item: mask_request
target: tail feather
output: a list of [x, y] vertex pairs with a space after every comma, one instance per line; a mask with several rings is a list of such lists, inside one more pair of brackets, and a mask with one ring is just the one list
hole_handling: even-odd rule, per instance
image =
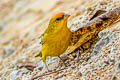
[[39, 51], [35, 57], [40, 57], [38, 56], [42, 57], [42, 52], [40, 50], [40, 53]]

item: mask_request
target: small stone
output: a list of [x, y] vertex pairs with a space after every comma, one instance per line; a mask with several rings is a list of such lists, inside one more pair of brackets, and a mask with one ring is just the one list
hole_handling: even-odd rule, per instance
[[116, 73], [120, 73], [120, 62], [116, 62], [114, 68], [114, 69]]
[[18, 68], [23, 68], [24, 67], [28, 69], [29, 70], [33, 70], [36, 66], [37, 68], [37, 64], [36, 64], [32, 62], [23, 62], [21, 66]]
[[65, 54], [63, 54], [60, 56], [63, 61], [67, 60], [67, 55]]
[[76, 78], [77, 76], [78, 78], [82, 76], [82, 74], [79, 70], [76, 74]]
[[17, 80], [21, 80], [18, 76], [16, 79]]
[[90, 47], [91, 43], [89, 42], [87, 43], [86, 43], [82, 46], [84, 49], [88, 49]]

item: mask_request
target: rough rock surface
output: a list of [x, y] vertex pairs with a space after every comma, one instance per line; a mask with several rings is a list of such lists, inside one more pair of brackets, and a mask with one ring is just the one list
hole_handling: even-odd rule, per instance
[[[40, 57], [36, 58], [34, 57], [39, 50], [40, 52], [40, 36], [44, 31], [47, 27], [50, 17], [55, 13], [61, 11], [63, 11], [70, 14], [71, 16], [68, 25], [72, 32], [78, 28], [82, 25], [89, 21], [92, 16], [94, 15], [97, 10], [103, 10], [108, 11], [112, 9], [113, 8], [120, 6], [120, 0], [87, 0], [89, 1], [83, 0], [0, 0], [0, 80], [30, 80], [35, 76], [43, 74], [46, 70], [42, 61]], [[90, 48], [85, 49], [82, 51], [80, 50], [81, 55], [79, 57], [79, 61], [76, 57], [79, 51], [75, 52], [72, 54], [74, 58], [72, 58], [68, 55], [69, 59], [64, 56], [63, 57], [65, 61], [65, 63], [69, 66], [65, 69], [60, 71], [37, 79], [38, 80], [119, 80], [120, 78], [120, 22], [118, 21], [102, 31], [98, 34], [99, 39], [95, 39]], [[48, 57], [47, 62], [48, 66], [51, 70], [56, 69], [58, 70], [64, 68], [64, 65], [59, 60], [57, 57]], [[32, 70], [29, 70], [25, 67], [20, 68], [21, 64], [27, 61], [28, 61], [36, 63], [38, 66]]]

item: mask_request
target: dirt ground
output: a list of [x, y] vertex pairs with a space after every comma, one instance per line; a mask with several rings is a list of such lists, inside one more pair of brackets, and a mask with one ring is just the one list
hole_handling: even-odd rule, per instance
[[[119, 6], [120, 6], [120, 0], [0, 0], [0, 80], [31, 80], [31, 78], [35, 77], [35, 76], [43, 74], [46, 70], [43, 63], [41, 59], [41, 57], [35, 57], [36, 53], [40, 51], [41, 44], [40, 43], [41, 39], [40, 38], [41, 35], [47, 27], [47, 26], [52, 15], [58, 12], [62, 11], [71, 15], [68, 22], [68, 26], [72, 32], [73, 31], [76, 30], [89, 21], [91, 18], [95, 13], [95, 12], [99, 10], [108, 11]], [[100, 32], [99, 33], [97, 38], [93, 40], [93, 42], [89, 48], [85, 46], [83, 51], [80, 49], [72, 54], [75, 58], [68, 56], [70, 58], [63, 57], [66, 59], [65, 62], [68, 66], [67, 68], [58, 72], [35, 79], [38, 80], [119, 80], [120, 78], [120, 21], [118, 21], [107, 28]], [[58, 70], [64, 68], [63, 62], [62, 64], [57, 57], [49, 57], [48, 59], [47, 57], [47, 62], [49, 69], [53, 70], [56, 69]], [[20, 66], [25, 62], [31, 62], [35, 63], [35, 67], [30, 70], [26, 67], [24, 67], [20, 68]], [[79, 51], [82, 53], [79, 57], [79, 61], [76, 57]]]

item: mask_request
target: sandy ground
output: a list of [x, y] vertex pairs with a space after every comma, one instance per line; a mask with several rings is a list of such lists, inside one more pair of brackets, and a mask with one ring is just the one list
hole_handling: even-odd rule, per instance
[[[94, 15], [97, 10], [101, 10], [108, 11], [112, 9], [113, 8], [120, 6], [120, 1], [118, 0], [0, 0], [0, 80], [31, 80], [31, 78], [35, 77], [35, 76], [43, 74], [46, 70], [42, 61], [40, 57], [35, 58], [36, 53], [40, 51], [40, 36], [44, 31], [47, 27], [49, 20], [53, 14], [62, 11], [71, 15], [70, 20], [69, 18], [68, 27], [72, 30], [70, 31], [77, 30], [82, 25], [89, 21], [90, 18]], [[119, 80], [120, 78], [120, 26], [120, 22], [118, 21], [107, 28], [100, 32], [99, 33], [97, 38], [93, 39], [92, 43], [87, 43], [91, 45], [92, 46], [88, 47], [85, 46], [83, 51], [80, 49], [72, 54], [75, 56], [72, 59], [69, 55], [68, 57], [70, 58], [63, 57], [67, 60], [65, 62], [68, 66], [67, 68], [58, 72], [45, 76], [35, 79], [38, 80]], [[64, 66], [62, 62], [61, 63], [57, 57], [51, 58], [50, 56], [47, 60], [47, 63], [50, 70], [56, 69], [58, 70], [64, 68]], [[19, 68], [24, 62], [29, 62], [27, 61], [33, 62], [37, 65], [32, 71], [25, 67]], [[79, 52], [82, 53], [79, 57], [79, 60], [77, 60], [77, 55]]]

